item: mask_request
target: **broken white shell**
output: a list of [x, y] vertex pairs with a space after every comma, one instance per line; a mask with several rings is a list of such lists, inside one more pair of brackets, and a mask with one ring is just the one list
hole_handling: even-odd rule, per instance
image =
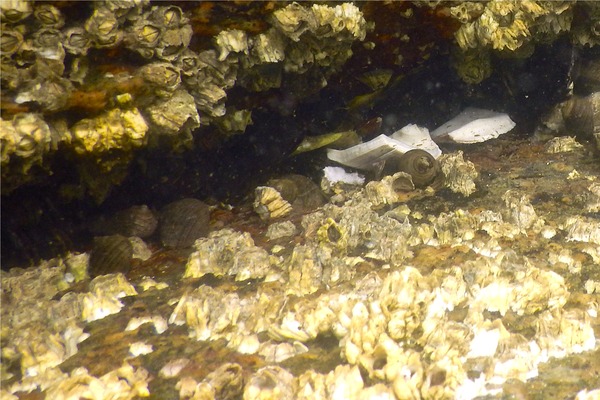
[[421, 149], [426, 151], [436, 158], [441, 155], [441, 151], [437, 145], [432, 141], [427, 129], [410, 124], [406, 126], [388, 137], [382, 134], [367, 142], [342, 150], [328, 149], [328, 158], [341, 164], [358, 169], [367, 170], [373, 169], [377, 164], [383, 162], [391, 157], [401, 155], [413, 149]]
[[469, 107], [454, 118], [440, 126], [431, 133], [431, 137], [438, 142], [447, 140], [458, 143], [477, 143], [489, 140], [509, 131], [516, 125], [507, 114], [495, 112], [490, 110]]

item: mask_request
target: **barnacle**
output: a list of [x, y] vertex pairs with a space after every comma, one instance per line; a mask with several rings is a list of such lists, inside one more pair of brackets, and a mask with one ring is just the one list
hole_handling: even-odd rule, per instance
[[270, 269], [271, 258], [265, 250], [254, 245], [254, 241], [248, 233], [240, 233], [228, 229], [224, 229], [210, 234], [207, 238], [197, 240], [194, 246], [195, 250], [190, 256], [186, 265], [185, 277], [199, 278], [209, 273], [219, 276], [228, 275], [235, 275], [237, 281], [264, 277]]
[[33, 13], [35, 18], [44, 26], [50, 28], [59, 29], [64, 26], [65, 20], [59, 9], [52, 5], [48, 4], [41, 4], [36, 6]]
[[123, 38], [123, 33], [119, 28], [119, 24], [117, 19], [113, 12], [106, 8], [100, 7], [95, 9], [92, 15], [85, 23], [84, 26], [85, 30], [89, 33], [97, 47], [115, 47]]
[[452, 154], [442, 155], [439, 159], [442, 171], [446, 177], [446, 185], [453, 191], [468, 196], [475, 192], [476, 188], [474, 180], [478, 178], [479, 175], [472, 162], [464, 160], [462, 151]]
[[86, 55], [91, 45], [91, 39], [89, 35], [86, 30], [82, 27], [75, 26], [67, 29], [63, 32], [64, 38], [63, 45], [65, 49], [69, 52], [73, 54], [80, 55]]
[[291, 204], [282, 197], [281, 193], [274, 188], [266, 186], [258, 186], [255, 191], [255, 200], [253, 205], [256, 213], [264, 220], [279, 218], [288, 215], [292, 210]]
[[32, 3], [26, 0], [7, 0], [0, 3], [0, 15], [2, 23], [6, 22], [15, 23], [20, 21], [24, 19], [31, 14], [32, 10]]
[[5, 56], [10, 56], [18, 51], [21, 46], [23, 42], [23, 36], [18, 30], [7, 29], [7, 27], [2, 27], [2, 31], [0, 33], [0, 55]]
[[92, 153], [100, 154], [113, 149], [129, 150], [133, 148], [141, 146], [144, 142], [148, 127], [144, 119], [137, 109], [124, 110], [118, 109], [112, 109], [93, 119], [83, 119], [76, 123], [71, 129], [74, 140], [74, 148], [79, 154]]
[[180, 135], [184, 136], [200, 125], [200, 117], [195, 106], [194, 98], [186, 91], [179, 89], [175, 91], [171, 97], [163, 101], [152, 105], [146, 108], [146, 113], [149, 114], [150, 129], [155, 131], [160, 134], [175, 135]]
[[526, 1], [522, 2], [514, 1], [498, 1], [494, 0], [485, 4], [483, 10], [473, 10], [475, 18], [471, 17], [470, 11], [461, 11], [462, 5], [453, 7], [453, 16], [461, 21], [463, 24], [454, 35], [458, 44], [463, 50], [484, 47], [500, 50], [506, 49], [514, 52], [525, 43], [532, 41], [536, 38], [540, 39], [551, 34], [554, 38], [559, 33], [569, 29], [572, 17], [571, 10], [571, 5], [560, 2], [548, 2]]

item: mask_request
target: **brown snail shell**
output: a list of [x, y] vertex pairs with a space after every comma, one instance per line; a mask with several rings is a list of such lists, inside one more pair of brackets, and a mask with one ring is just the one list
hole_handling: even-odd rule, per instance
[[431, 185], [443, 175], [438, 161], [429, 153], [423, 150], [418, 149], [414, 149], [405, 153], [398, 158], [395, 166], [397, 171], [401, 171], [410, 174], [415, 187], [418, 188], [423, 188]]
[[147, 238], [153, 234], [157, 227], [158, 221], [153, 212], [144, 204], [139, 206], [133, 206], [124, 210], [119, 211], [107, 219], [100, 219], [94, 223], [91, 229], [93, 233], [100, 235], [110, 235], [119, 234], [127, 237], [134, 236], [142, 238]]
[[119, 272], [126, 274], [131, 269], [131, 262], [133, 255], [133, 247], [129, 240], [124, 236], [120, 235], [105, 236], [95, 237], [90, 255], [89, 264], [89, 275], [93, 277], [101, 275]]
[[600, 132], [600, 92], [595, 92], [586, 97], [574, 96], [561, 104], [561, 110], [567, 132], [583, 137], [591, 137], [596, 133]]
[[206, 236], [209, 231], [210, 213], [209, 206], [199, 200], [191, 198], [186, 198], [169, 204], [163, 208], [160, 219], [160, 225], [159, 229], [161, 242], [167, 247], [182, 248], [189, 247], [193, 245], [196, 239]]
[[312, 210], [324, 204], [326, 199], [319, 186], [307, 177], [297, 174], [288, 174], [279, 178], [272, 179], [267, 182], [267, 186], [273, 187], [280, 193], [282, 198], [292, 205], [292, 209], [303, 210]]

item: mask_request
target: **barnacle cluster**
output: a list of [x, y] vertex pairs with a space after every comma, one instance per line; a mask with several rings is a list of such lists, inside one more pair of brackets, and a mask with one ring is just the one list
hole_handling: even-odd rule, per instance
[[[64, 257], [50, 260], [35, 268], [2, 272], [2, 294], [3, 298], [2, 321], [3, 360], [1, 373], [3, 381], [15, 377], [20, 377], [16, 383], [9, 388], [3, 384], [3, 388], [13, 392], [21, 391], [46, 390], [50, 393], [62, 393], [74, 390], [85, 393], [95, 386], [97, 378], [88, 375], [86, 369], [77, 369], [69, 375], [59, 370], [58, 365], [78, 352], [78, 345], [90, 336], [84, 329], [85, 322], [94, 321], [120, 311], [123, 306], [119, 298], [138, 294], [133, 286], [120, 274], [100, 276], [90, 282], [89, 292], [83, 293], [72, 292], [56, 298], [59, 293], [70, 288], [74, 284], [85, 279], [88, 266], [88, 254], [71, 254]], [[147, 373], [143, 368], [135, 369], [128, 365], [124, 366], [98, 379], [107, 384], [92, 390], [102, 390], [104, 394], [122, 391], [132, 391], [141, 395], [147, 392]]]
[[[2, 3], [2, 70], [3, 102], [11, 104], [3, 109], [9, 117], [4, 117], [1, 131], [3, 188], [11, 189], [28, 181], [32, 164], [46, 166], [48, 153], [72, 149], [81, 156], [74, 159], [82, 181], [100, 202], [111, 186], [123, 179], [134, 148], [146, 146], [189, 147], [193, 142], [192, 131], [201, 125], [215, 124], [225, 135], [241, 133], [251, 121], [251, 110], [226, 107], [227, 91], [237, 85], [255, 91], [281, 87], [283, 76], [305, 74], [298, 87], [319, 89], [326, 84], [326, 78], [343, 64], [352, 54], [350, 47], [354, 41], [365, 39], [366, 23], [359, 9], [352, 4], [306, 6], [294, 3], [284, 7], [276, 7], [270, 18], [271, 28], [252, 36], [245, 31], [234, 29], [223, 30], [214, 37], [210, 48], [198, 52], [190, 48], [193, 32], [188, 13], [175, 5], [152, 5], [146, 0], [127, 2], [102, 1], [86, 4], [79, 20], [52, 4], [15, 0]], [[143, 60], [142, 65], [104, 73], [88, 60], [89, 54], [109, 54], [108, 50], [136, 54]], [[79, 119], [56, 119], [52, 116], [71, 109], [88, 111]], [[74, 141], [50, 139], [50, 132], [57, 131], [59, 137], [73, 137]], [[121, 152], [121, 157], [109, 156], [112, 149]], [[104, 62], [110, 63], [110, 54]]]
[[[134, 286], [121, 274], [101, 275], [90, 281], [86, 292], [59, 292], [86, 278], [87, 254], [74, 254], [43, 263], [37, 268], [2, 273], [3, 312], [3, 350], [2, 379], [12, 382], [5, 391], [15, 393], [38, 389], [54, 395], [102, 386], [106, 396], [118, 385], [120, 391], [135, 396], [148, 396], [148, 372], [141, 365], [126, 361], [96, 376], [79, 366], [65, 374], [57, 366], [78, 352], [90, 324], [100, 324], [108, 315], [128, 313], [123, 323], [127, 358], [156, 357], [159, 371], [154, 379], [164, 380], [185, 399], [231, 393], [248, 398], [358, 398], [472, 398], [498, 393], [503, 383], [535, 377], [542, 362], [597, 348], [598, 276], [593, 267], [600, 259], [600, 225], [591, 216], [566, 211], [553, 220], [519, 185], [494, 193], [494, 205], [421, 212], [390, 197], [382, 203], [368, 185], [345, 192], [345, 202], [330, 202], [299, 217], [270, 223], [268, 241], [289, 244], [265, 247], [255, 234], [226, 226], [196, 240], [185, 265], [168, 284], [144, 276]], [[159, 351], [161, 335], [175, 349], [183, 343], [220, 343], [236, 357], [221, 358], [201, 375], [193, 374], [197, 361], [186, 352]], [[471, 188], [475, 168], [456, 152], [440, 163], [450, 181], [463, 182], [456, 187]], [[337, 358], [335, 365], [325, 369], [314, 368], [314, 345], [327, 337]], [[595, 212], [598, 206], [598, 184], [590, 178], [585, 195], [578, 197], [583, 209]], [[263, 360], [248, 372], [243, 356]], [[294, 360], [310, 360], [307, 367], [296, 369], [289, 367]], [[126, 296], [136, 296], [136, 306], [121, 299]], [[577, 296], [589, 296], [576, 305]]]
[[[586, 46], [592, 46], [598, 43], [597, 29], [593, 28], [597, 25], [591, 15], [598, 12], [598, 6], [592, 2], [584, 2], [576, 5], [576, 2], [546, 2], [530, 0], [526, 1], [499, 1], [494, 0], [486, 2], [460, 2], [450, 8], [450, 15], [462, 24], [455, 33], [456, 42], [459, 48], [455, 52], [455, 66], [458, 74], [467, 83], [477, 84], [486, 78], [491, 74], [490, 51], [496, 51], [512, 57], [524, 57], [531, 53], [535, 44], [553, 42], [560, 34], [569, 33], [575, 43]], [[585, 9], [582, 15], [590, 15], [589, 19], [574, 19], [574, 13], [578, 13], [576, 6]]]
[[569, 29], [572, 18], [571, 4], [564, 2], [545, 3], [534, 1], [519, 2], [515, 1], [490, 1], [482, 8], [480, 4], [461, 3], [453, 8], [452, 13], [465, 24], [457, 31], [455, 36], [458, 44], [462, 49], [481, 47], [486, 47], [498, 50], [508, 50], [513, 51], [532, 40], [532, 36], [541, 33], [534, 30], [542, 28], [544, 34], [558, 34]]

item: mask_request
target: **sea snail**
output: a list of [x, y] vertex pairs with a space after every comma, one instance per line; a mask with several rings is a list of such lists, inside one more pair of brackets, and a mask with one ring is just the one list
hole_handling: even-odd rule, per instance
[[423, 188], [428, 186], [439, 187], [443, 182], [443, 175], [439, 163], [431, 154], [426, 151], [418, 149], [413, 149], [401, 155], [400, 157], [389, 160], [393, 163], [392, 168], [396, 171], [400, 171], [405, 172], [411, 175], [415, 188]]

